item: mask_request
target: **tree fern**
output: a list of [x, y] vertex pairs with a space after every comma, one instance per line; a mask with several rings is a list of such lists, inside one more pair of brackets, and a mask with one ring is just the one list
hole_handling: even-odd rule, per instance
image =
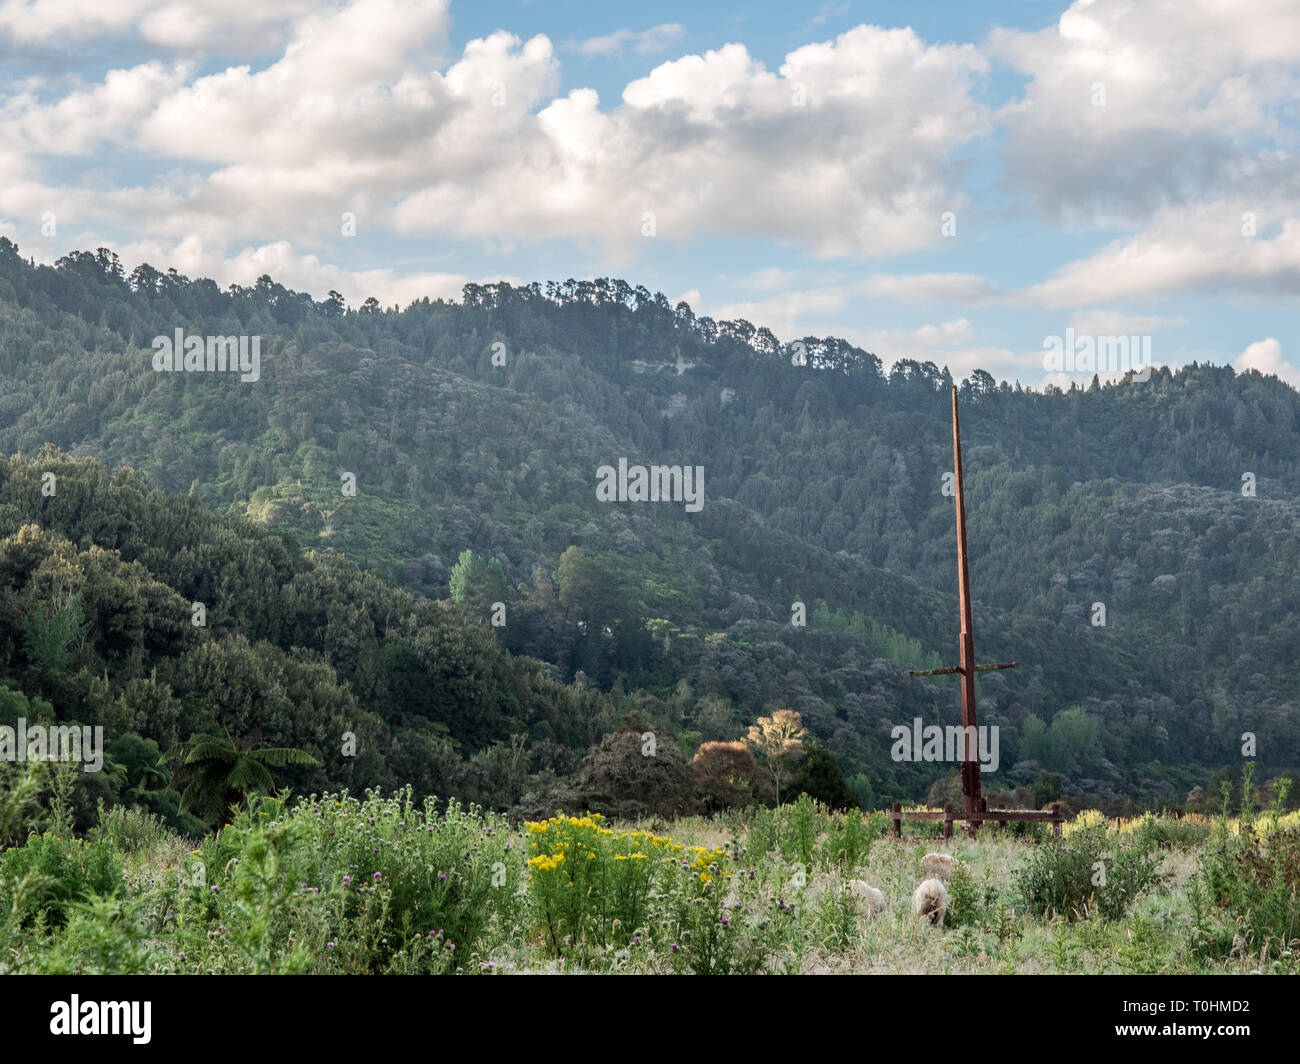
[[182, 790], [180, 805], [182, 811], [193, 809], [209, 823], [218, 823], [226, 818], [234, 805], [250, 794], [272, 792], [275, 780], [269, 768], [282, 768], [289, 765], [319, 765], [310, 753], [294, 748], [241, 749], [228, 734], [221, 736], [197, 734], [175, 746], [164, 755], [164, 760], [177, 766], [169, 783], [169, 788]]

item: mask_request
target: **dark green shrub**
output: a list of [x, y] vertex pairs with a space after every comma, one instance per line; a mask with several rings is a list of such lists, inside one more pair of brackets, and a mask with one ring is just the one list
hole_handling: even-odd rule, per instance
[[1106, 920], [1119, 920], [1142, 892], [1160, 885], [1165, 877], [1159, 872], [1160, 858], [1140, 845], [1108, 837], [1104, 829], [1095, 828], [1077, 831], [1066, 837], [1048, 836], [1030, 854], [1025, 864], [1015, 874], [1016, 888], [1029, 911], [1044, 917], [1061, 915], [1072, 921], [1096, 914]]
[[157, 845], [172, 835], [159, 818], [136, 807], [116, 806], [107, 810], [100, 801], [98, 823], [88, 834], [90, 840], [103, 840], [124, 855]]
[[[97, 896], [110, 894], [122, 886], [120, 855], [114, 853], [108, 840], [85, 841], [46, 834], [31, 836], [23, 847], [10, 849], [0, 856], [0, 910], [9, 911], [17, 899], [22, 899], [15, 916], [18, 926], [28, 924], [44, 912], [46, 927], [57, 928], [65, 926], [74, 903]], [[20, 895], [20, 888], [26, 879], [27, 885]]]
[[1134, 829], [1134, 839], [1147, 849], [1160, 848], [1178, 850], [1190, 849], [1203, 843], [1210, 835], [1210, 825], [1176, 818], [1165, 814], [1158, 817], [1145, 816]]
[[1300, 828], [1279, 829], [1268, 836], [1261, 835], [1250, 823], [1243, 823], [1236, 837], [1221, 823], [1201, 859], [1200, 869], [1188, 888], [1193, 910], [1191, 949], [1201, 957], [1222, 959], [1236, 952], [1281, 959], [1300, 944]]
[[869, 817], [856, 810], [850, 810], [840, 815], [834, 816], [824, 843], [825, 865], [830, 866], [838, 865], [847, 871], [865, 865], [869, 857], [871, 846], [883, 831], [882, 819], [874, 815]]
[[947, 886], [949, 901], [945, 917], [945, 925], [953, 928], [976, 925], [979, 921], [981, 899], [973, 878], [968, 868], [961, 864], [955, 864]]

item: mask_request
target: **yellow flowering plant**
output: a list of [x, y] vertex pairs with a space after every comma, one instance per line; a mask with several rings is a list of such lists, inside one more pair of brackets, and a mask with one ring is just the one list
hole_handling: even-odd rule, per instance
[[569, 948], [582, 949], [607, 945], [625, 945], [646, 920], [648, 901], [667, 860], [683, 848], [672, 840], [641, 831], [616, 831], [605, 826], [604, 818], [596, 812], [582, 817], [558, 815], [547, 820], [524, 824], [529, 850], [529, 893], [549, 948], [557, 955]]

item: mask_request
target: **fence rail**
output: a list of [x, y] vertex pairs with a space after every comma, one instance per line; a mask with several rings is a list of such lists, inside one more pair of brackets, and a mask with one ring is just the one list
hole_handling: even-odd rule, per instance
[[903, 811], [900, 803], [894, 803], [892, 810], [885, 814], [892, 818], [895, 836], [901, 838], [903, 820], [942, 821], [944, 825], [944, 840], [950, 840], [954, 821], [966, 822], [970, 831], [983, 822], [992, 822], [1002, 826], [1010, 822], [1038, 822], [1051, 823], [1055, 834], [1060, 835], [1065, 817], [1058, 804], [1047, 810], [989, 810], [970, 812], [954, 810], [951, 804], [945, 804], [943, 811], [913, 810]]

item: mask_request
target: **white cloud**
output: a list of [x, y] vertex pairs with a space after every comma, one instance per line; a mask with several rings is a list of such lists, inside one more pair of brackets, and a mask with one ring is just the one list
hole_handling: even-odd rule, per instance
[[465, 283], [521, 282], [518, 278], [501, 273], [477, 278], [455, 273], [427, 272], [399, 273], [389, 268], [347, 269], [321, 260], [317, 255], [301, 252], [286, 241], [246, 247], [224, 256], [217, 245], [206, 245], [197, 237], [189, 236], [171, 244], [144, 240], [116, 249], [127, 273], [146, 262], [161, 270], [172, 266], [187, 277], [210, 277], [223, 289], [231, 284], [251, 287], [264, 273], [289, 289], [308, 292], [319, 301], [332, 289], [341, 293], [351, 307], [359, 307], [366, 298], [374, 296], [384, 308], [396, 303], [401, 308], [420, 298], [459, 300]]
[[1171, 318], [1152, 315], [1133, 315], [1105, 309], [1099, 309], [1074, 315], [1070, 323], [1077, 335], [1102, 336], [1133, 335], [1144, 335], [1185, 326], [1189, 322], [1185, 317]]
[[650, 54], [664, 50], [668, 45], [682, 37], [686, 31], [680, 23], [663, 23], [643, 31], [632, 31], [628, 29], [620, 29], [610, 34], [585, 39], [573, 46], [575, 51], [586, 56], [609, 56], [621, 54], [626, 46], [638, 54]]
[[816, 14], [807, 21], [810, 26], [823, 24], [830, 18], [846, 15], [851, 7], [847, 1], [836, 4], [823, 3]]
[[1265, 375], [1274, 375], [1296, 388], [1300, 388], [1300, 370], [1283, 359], [1282, 347], [1279, 341], [1272, 336], [1263, 340], [1252, 343], [1235, 359], [1232, 366], [1239, 371], [1255, 370]]
[[[339, 213], [353, 209], [370, 232], [518, 241], [563, 238], [600, 246], [617, 262], [644, 248], [645, 215], [654, 214], [655, 238], [686, 242], [720, 234], [765, 237], [824, 256], [873, 257], [915, 250], [937, 241], [940, 213], [963, 205], [948, 153], [989, 130], [989, 113], [970, 93], [988, 67], [972, 46], [928, 46], [909, 31], [862, 27], [790, 53], [778, 72], [769, 71], [739, 43], [662, 64], [626, 87], [621, 102], [605, 110], [590, 88], [556, 97], [560, 72], [551, 41], [540, 35], [525, 42], [503, 31], [471, 42], [445, 71], [430, 68], [430, 57], [445, 45], [445, 0], [354, 0], [297, 19], [279, 58], [262, 69], [242, 64], [196, 78], [187, 64], [146, 63], [51, 101], [26, 93], [0, 99], [0, 143], [16, 143], [14, 184], [0, 194], [0, 210], [20, 213], [35, 205], [78, 198], [79, 188], [53, 186], [27, 154], [48, 153], [86, 161], [113, 149], [160, 163], [149, 185], [83, 205], [85, 221], [116, 222], [132, 231], [269, 245], [279, 239], [318, 244], [337, 235]], [[129, 22], [127, 8], [114, 9], [118, 23]]]
[[[1065, 265], [1044, 281], [1022, 289], [1018, 297], [1044, 307], [1077, 306], [1205, 289], [1215, 289], [1254, 293], [1294, 293], [1300, 286], [1300, 208], [1238, 201], [1172, 208], [1158, 213], [1150, 227], [1132, 237], [1115, 240], [1090, 257]], [[1257, 236], [1242, 236], [1242, 217], [1250, 209], [1257, 217]]]
[[976, 369], [983, 369], [999, 380], [1037, 378], [1041, 372], [1041, 357], [1020, 355], [1008, 349], [971, 345], [976, 330], [967, 318], [959, 318], [934, 324], [927, 323], [913, 329], [861, 330], [853, 329], [832, 331], [880, 358], [887, 372], [898, 360], [907, 359], [918, 362], [931, 362], [940, 368], [947, 368], [955, 380], [966, 378]]
[[740, 319], [768, 328], [784, 343], [803, 336], [837, 336], [880, 358], [886, 370], [901, 358], [948, 367], [956, 380], [969, 375], [974, 369], [983, 369], [1000, 379], [1035, 379], [1042, 374], [1042, 353], [1025, 356], [1006, 349], [971, 345], [976, 333], [972, 322], [964, 317], [902, 329], [866, 329], [829, 323], [829, 316], [840, 311], [858, 298], [860, 286], [829, 286], [819, 289], [791, 292], [758, 301], [723, 304], [707, 311], [717, 320]]
[[[199, 255], [213, 270], [285, 247], [284, 268], [328, 284], [328, 260], [344, 258], [339, 215], [351, 210], [365, 236], [472, 240], [504, 256], [534, 241], [569, 240], [618, 269], [658, 241], [691, 242], [726, 237], [769, 242], [822, 259], [868, 260], [940, 247], [941, 215], [966, 209], [961, 153], [1004, 124], [1003, 166], [1044, 210], [1080, 223], [1123, 221], [1122, 236], [1016, 291], [968, 272], [867, 273], [810, 269], [793, 254], [736, 282], [748, 297], [721, 310], [798, 336], [860, 299], [941, 308], [926, 316], [952, 322], [976, 306], [1096, 307], [1072, 318], [1077, 331], [1108, 335], [1175, 328], [1185, 320], [1108, 310], [1190, 290], [1286, 296], [1300, 289], [1300, 185], [1292, 108], [1300, 90], [1300, 10], [1291, 0], [1259, 0], [1247, 16], [1220, 0], [1078, 0], [1043, 32], [995, 31], [985, 47], [928, 44], [910, 30], [863, 26], [792, 51], [771, 71], [739, 43], [658, 64], [605, 104], [587, 87], [559, 96], [560, 66], [551, 39], [495, 32], [447, 58], [448, 0], [267, 0], [251, 7], [184, 0], [0, 0], [0, 40], [47, 46], [120, 33], [158, 49], [197, 52], [220, 45], [224, 69], [170, 54], [84, 82], [38, 77], [0, 87], [0, 221], [29, 243], [43, 211], [57, 213], [62, 241], [91, 231], [129, 233], [132, 240]], [[574, 46], [587, 54], [655, 50], [683, 36], [678, 23], [619, 31]], [[1009, 62], [1029, 78], [1023, 97], [992, 113], [977, 92], [990, 68], [987, 54]], [[938, 325], [873, 337], [894, 349], [932, 348], [1016, 359], [1008, 352], [969, 348]], [[1091, 107], [1091, 86], [1106, 86], [1106, 107]], [[1244, 212], [1256, 215], [1256, 236], [1241, 235]], [[366, 272], [396, 291], [397, 275]], [[655, 237], [642, 235], [647, 213], [654, 217]], [[237, 63], [242, 48], [261, 61]]]
[[[643, 243], [648, 213], [657, 239], [688, 240], [719, 233], [762, 236], [810, 249], [818, 255], [865, 257], [921, 248], [938, 239], [938, 215], [961, 201], [946, 175], [946, 154], [987, 127], [987, 113], [968, 95], [972, 79], [985, 71], [985, 63], [970, 47], [927, 47], [910, 32], [860, 27], [828, 43], [792, 51], [778, 73], [769, 72], [739, 44], [662, 64], [625, 88], [621, 105], [604, 112], [594, 91], [577, 89], [532, 115], [516, 112], [447, 129], [445, 164], [429, 175], [429, 186], [399, 203], [395, 217], [402, 231], [447, 231], [474, 237], [507, 230], [524, 238], [565, 237], [600, 242], [612, 256], [626, 258]], [[501, 130], [509, 128], [511, 149], [502, 151]], [[477, 164], [455, 165], [466, 154]], [[808, 106], [794, 105], [800, 92]]]
[[[1054, 215], [1137, 221], [1164, 206], [1222, 197], [1245, 187], [1262, 192], [1292, 165], [1273, 149], [1294, 146], [1294, 131], [1278, 119], [1300, 94], [1295, 42], [1300, 36], [1300, 7], [1290, 0], [1259, 0], [1247, 12], [1222, 0], [1075, 0], [1055, 26], [1037, 33], [998, 29], [989, 36], [987, 51], [1030, 77], [1023, 97], [1001, 108], [998, 118], [1005, 127], [1003, 169], [1014, 188], [1027, 191], [1042, 210]], [[1101, 87], [1105, 106], [1093, 105]]]
[[172, 93], [182, 89], [191, 68], [187, 64], [167, 65], [156, 60], [128, 69], [110, 69], [102, 82], [91, 87], [74, 89], [52, 103], [46, 103], [33, 92], [19, 92], [5, 97], [0, 122], [11, 145], [29, 153], [72, 156], [87, 155], [100, 146], [118, 139], [120, 130], [140, 121]]
[[799, 276], [797, 272], [776, 267], [768, 267], [755, 271], [737, 282], [740, 287], [762, 292], [775, 291], [779, 289], [792, 289], [795, 285]]
[[946, 273], [902, 275], [878, 274], [867, 279], [857, 290], [863, 296], [914, 304], [957, 302], [968, 304], [993, 304], [1007, 300], [1007, 294], [985, 278], [974, 274]]
[[209, 0], [172, 0], [160, 4], [151, 0], [5, 0], [0, 3], [0, 37], [7, 37], [22, 45], [66, 45], [118, 34], [136, 36], [145, 43], [185, 51], [207, 51], [218, 47], [227, 52], [257, 52], [280, 41], [289, 23], [320, 6], [313, 0], [260, 0], [256, 3], [213, 3]]
[[[846, 335], [840, 326], [812, 327], [809, 316], [828, 316], [862, 300], [873, 299], [885, 302], [930, 305], [959, 303], [964, 306], [992, 305], [1010, 301], [1012, 297], [985, 279], [971, 274], [921, 274], [907, 275], [873, 274], [860, 281], [800, 288], [796, 286], [799, 274], [778, 268], [765, 268], [739, 280], [739, 285], [761, 293], [774, 293], [761, 299], [729, 302], [711, 312], [717, 319], [740, 318], [768, 327], [779, 336], [807, 335], [822, 328], [822, 335]], [[866, 334], [877, 338], [903, 335], [913, 339], [918, 335], [910, 332], [903, 334]]]

